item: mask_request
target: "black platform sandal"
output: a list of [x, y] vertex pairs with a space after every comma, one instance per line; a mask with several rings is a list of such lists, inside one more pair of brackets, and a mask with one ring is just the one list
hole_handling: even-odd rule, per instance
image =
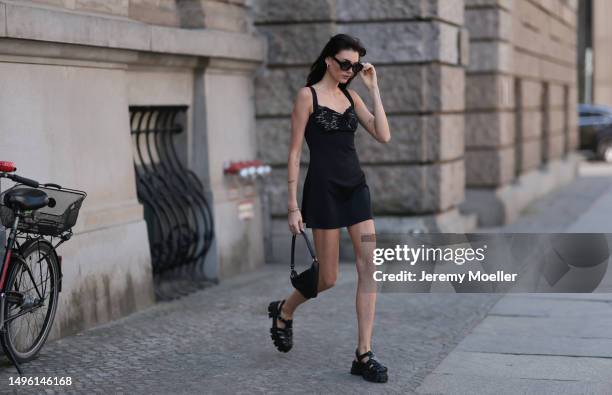
[[[280, 301], [275, 301], [270, 303], [268, 309], [269, 316], [273, 321], [270, 330], [271, 337], [277, 349], [282, 352], [288, 352], [292, 347], [292, 324], [293, 320], [288, 320], [281, 317], [281, 310], [285, 300]], [[284, 328], [277, 327], [277, 319], [285, 324]]]
[[[365, 380], [373, 382], [385, 383], [388, 379], [387, 368], [375, 359], [374, 355], [371, 350], [363, 354], [359, 355], [357, 349], [355, 352], [358, 361], [353, 361], [350, 373], [356, 375], [361, 375]], [[365, 363], [360, 361], [367, 356], [369, 358]]]

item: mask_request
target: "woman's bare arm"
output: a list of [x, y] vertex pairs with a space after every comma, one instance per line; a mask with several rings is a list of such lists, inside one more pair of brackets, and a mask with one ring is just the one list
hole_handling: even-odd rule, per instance
[[291, 138], [288, 159], [288, 210], [298, 207], [297, 198], [297, 188], [299, 176], [301, 153], [306, 124], [310, 115], [312, 104], [312, 97], [308, 87], [302, 87], [298, 92], [295, 101], [291, 117]]
[[388, 123], [381, 99], [378, 87], [377, 86], [369, 90], [374, 103], [374, 114], [371, 113], [359, 95], [353, 89], [347, 88], [352, 97], [355, 104], [355, 108], [358, 119], [361, 124], [375, 140], [381, 143], [387, 143], [390, 141], [391, 137]]

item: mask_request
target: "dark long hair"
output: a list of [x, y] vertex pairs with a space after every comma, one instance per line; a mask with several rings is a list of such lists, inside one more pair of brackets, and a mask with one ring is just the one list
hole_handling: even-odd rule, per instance
[[[343, 33], [335, 35], [327, 42], [319, 56], [311, 66], [310, 71], [307, 78], [307, 82], [305, 86], [310, 86], [321, 80], [324, 77], [327, 67], [324, 59], [329, 56], [335, 56], [339, 51], [347, 49], [352, 49], [358, 52], [359, 57], [365, 56], [366, 50], [357, 38]], [[339, 86], [343, 91], [357, 75], [355, 74], [348, 79], [346, 83], [339, 83]]]

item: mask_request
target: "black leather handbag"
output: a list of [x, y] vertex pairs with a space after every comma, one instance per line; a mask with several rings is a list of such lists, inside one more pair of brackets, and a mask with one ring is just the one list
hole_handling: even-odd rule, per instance
[[299, 231], [303, 236], [305, 240], [312, 259], [312, 263], [309, 269], [306, 270], [299, 274], [295, 270], [295, 243], [297, 234], [293, 234], [292, 238], [291, 253], [291, 273], [290, 277], [293, 287], [299, 291], [304, 297], [308, 299], [317, 297], [318, 291], [319, 264], [311, 244], [306, 233], [302, 230]]

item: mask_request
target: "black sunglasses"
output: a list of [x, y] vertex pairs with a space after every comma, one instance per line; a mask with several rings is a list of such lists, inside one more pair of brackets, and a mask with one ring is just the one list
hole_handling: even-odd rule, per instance
[[339, 61], [335, 56], [331, 57], [338, 63], [342, 71], [347, 71], [352, 68], [354, 75], [358, 73], [363, 69], [364, 65], [360, 62], [352, 63], [348, 60]]

